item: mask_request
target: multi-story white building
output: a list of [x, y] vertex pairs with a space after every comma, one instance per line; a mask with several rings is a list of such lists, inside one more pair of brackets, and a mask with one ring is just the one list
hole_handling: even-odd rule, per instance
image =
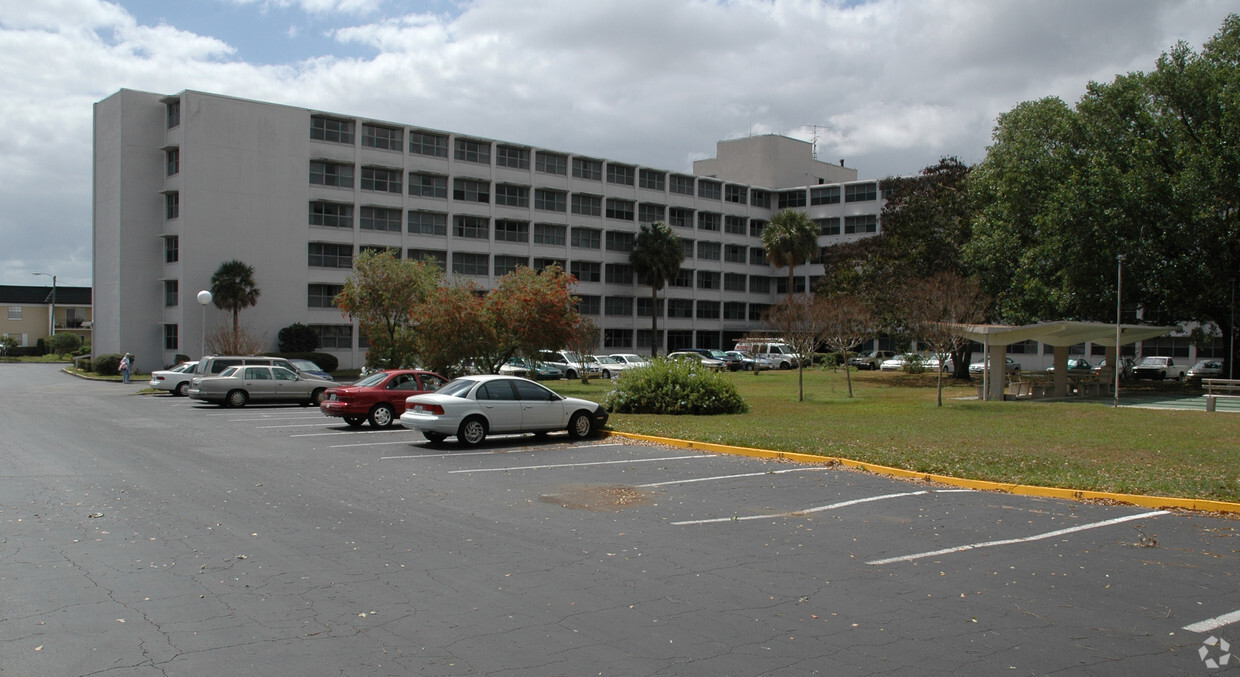
[[[859, 181], [854, 169], [815, 160], [810, 143], [774, 135], [719, 142], [716, 158], [696, 162], [690, 174], [464, 134], [191, 91], [169, 96], [123, 89], [94, 106], [94, 352], [132, 352], [149, 364], [171, 362], [175, 354], [199, 355], [204, 335], [226, 320], [225, 313], [195, 300], [221, 262], [237, 258], [254, 267], [261, 295], [255, 308], [242, 311], [242, 322], [276, 348], [278, 330], [297, 321], [318, 329], [324, 350], [337, 356], [344, 369], [363, 364], [366, 341], [331, 302], [350, 274], [354, 255], [368, 248], [387, 248], [409, 258], [434, 257], [452, 274], [468, 276], [485, 287], [516, 267], [559, 263], [579, 279], [580, 310], [598, 322], [606, 351], [646, 351], [656, 339], [662, 349], [731, 347], [733, 340], [761, 326], [762, 312], [786, 293], [787, 274], [768, 265], [759, 236], [764, 225], [779, 208], [803, 209], [820, 225], [822, 245], [876, 234], [882, 201], [876, 181]], [[650, 336], [650, 288], [639, 284], [627, 260], [641, 223], [668, 221], [684, 239], [686, 257], [679, 277], [661, 294], [660, 337]], [[796, 290], [811, 287], [822, 266], [797, 267]]]

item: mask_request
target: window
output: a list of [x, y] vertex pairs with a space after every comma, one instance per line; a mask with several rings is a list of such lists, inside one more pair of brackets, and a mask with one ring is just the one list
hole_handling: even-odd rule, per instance
[[722, 185], [720, 182], [707, 180], [703, 179], [698, 182], [698, 196], [702, 198], [718, 200], [722, 199]]
[[179, 236], [171, 236], [166, 238], [165, 239], [165, 263], [174, 263], [179, 261]]
[[572, 261], [569, 268], [569, 272], [580, 282], [599, 282], [601, 279], [601, 264], [597, 262], [581, 261]]
[[602, 161], [575, 157], [572, 160], [573, 177], [589, 180], [602, 181]]
[[402, 215], [400, 209], [363, 206], [360, 211], [359, 228], [363, 230], [386, 231], [399, 233], [402, 229]]
[[750, 237], [760, 238], [762, 232], [767, 224], [767, 221], [756, 219], [751, 219], [749, 225]]
[[319, 337], [320, 349], [326, 349], [348, 350], [352, 348], [352, 325], [311, 325], [311, 328], [316, 331]]
[[612, 184], [632, 186], [635, 182], [635, 168], [631, 166], [608, 163], [607, 168], [607, 182]]
[[763, 266], [767, 265], [767, 260], [764, 248], [759, 247], [755, 247], [749, 249], [749, 263], [752, 265], [759, 265]]
[[309, 253], [308, 265], [314, 267], [337, 268], [352, 268], [352, 245], [348, 244], [322, 243], [311, 242], [308, 247]]
[[23, 319], [23, 306], [9, 306], [8, 309], [7, 319], [11, 321], [19, 321]]
[[746, 217], [728, 215], [724, 217], [724, 232], [737, 235], [745, 235], [746, 231]]
[[693, 210], [679, 207], [669, 207], [668, 222], [669, 224], [676, 227], [691, 228], [693, 224]]
[[770, 277], [756, 276], [750, 276], [749, 283], [749, 293], [757, 293], [766, 294], [770, 292]]
[[579, 295], [578, 310], [579, 314], [596, 316], [600, 314], [600, 297], [596, 295]]
[[671, 178], [670, 192], [690, 196], [694, 195], [694, 177], [681, 175], [672, 175]]
[[690, 299], [668, 299], [667, 306], [667, 318], [693, 318], [693, 301]]
[[447, 254], [445, 250], [417, 249], [416, 248], [407, 250], [407, 259], [412, 262], [420, 262], [425, 261], [440, 268], [442, 270], [446, 268]]
[[681, 240], [683, 255], [685, 259], [690, 259], [694, 257], [695, 241], [690, 239], [682, 239]]
[[516, 271], [517, 267], [528, 267], [529, 263], [529, 258], [505, 255], [496, 255], [494, 261], [494, 276], [499, 277]]
[[325, 161], [311, 161], [309, 179], [310, 185], [317, 185], [346, 188], [353, 188], [353, 166], [349, 164], [343, 164]]
[[374, 245], [358, 245], [358, 253], [370, 252], [375, 255], [382, 254], [389, 254], [396, 259], [400, 259], [403, 251], [397, 247]]
[[761, 304], [751, 303], [749, 306], [749, 311], [748, 313], [750, 321], [763, 321], [766, 313], [770, 306], [769, 304]]
[[400, 170], [389, 169], [377, 167], [362, 167], [360, 186], [362, 190], [367, 190], [399, 194], [403, 192], [402, 179]]
[[179, 148], [170, 148], [165, 150], [166, 160], [166, 176], [172, 176], [179, 173]]
[[462, 215], [458, 214], [453, 217], [454, 228], [453, 229], [453, 237], [488, 240], [489, 238], [490, 223], [489, 218], [469, 215]]
[[566, 244], [566, 235], [567, 227], [563, 225], [538, 223], [534, 225], [534, 229], [533, 240], [535, 244], [540, 244], [558, 246], [562, 246]]
[[632, 330], [624, 329], [603, 329], [603, 344], [605, 348], [630, 348], [632, 345]]
[[660, 191], [664, 191], [666, 182], [665, 178], [666, 174], [663, 172], [647, 169], [641, 169], [639, 172], [639, 187], [641, 188]]
[[410, 131], [410, 152], [416, 154], [435, 157], [447, 158], [448, 136], [422, 131]]
[[782, 210], [785, 209], [802, 207], [806, 206], [806, 194], [803, 188], [798, 190], [781, 192], [777, 194], [778, 198], [778, 209]]
[[461, 138], [457, 138], [455, 142], [455, 147], [454, 158], [457, 160], [490, 165], [490, 142]]
[[[782, 276], [775, 279], [776, 294], [788, 294], [788, 278]], [[806, 281], [804, 277], [797, 276], [794, 280], [794, 287], [795, 293], [801, 293], [805, 292], [806, 286]]]
[[697, 217], [697, 227], [699, 230], [719, 232], [721, 226], [722, 216], [721, 214], [709, 212], [698, 212]]
[[632, 266], [627, 264], [614, 264], [610, 263], [605, 265], [605, 283], [612, 284], [631, 285], [633, 282], [634, 271]]
[[446, 236], [447, 213], [422, 211], [409, 211], [407, 230], [411, 234], [434, 235]]
[[572, 213], [588, 216], [601, 216], [602, 210], [602, 197], [587, 194], [575, 193], [572, 196]]
[[746, 262], [747, 248], [743, 246], [730, 244], [724, 246], [723, 257], [726, 262], [742, 264]]
[[697, 308], [696, 317], [700, 319], [719, 319], [720, 315], [720, 302], [716, 301], [709, 301], [701, 300], [696, 303]]
[[[651, 298], [645, 297], [638, 297], [636, 305], [637, 315], [641, 317], [651, 317], [651, 308], [655, 307]], [[659, 299], [657, 307], [659, 317], [664, 317], [665, 304], [664, 299]]]
[[490, 184], [486, 181], [463, 178], [455, 178], [453, 186], [453, 199], [461, 201], [484, 203], [490, 203]]
[[820, 235], [834, 236], [841, 234], [841, 219], [838, 217], [833, 217], [829, 218], [813, 219], [818, 224]]
[[873, 201], [877, 199], [877, 187], [875, 183], [865, 183], [845, 186], [845, 202]]
[[606, 249], [609, 251], [616, 251], [628, 253], [633, 251], [635, 240], [635, 234], [631, 232], [617, 231], [606, 231]]
[[836, 204], [840, 202], [840, 188], [837, 186], [825, 186], [821, 187], [814, 187], [810, 189], [810, 205], [821, 205]]
[[309, 202], [309, 225], [343, 228], [352, 228], [352, 221], [353, 205], [320, 201]]
[[694, 277], [694, 271], [691, 269], [680, 268], [677, 272], [674, 278], [669, 282], [669, 286], [683, 288], [692, 288]]
[[489, 271], [489, 255], [485, 254], [458, 252], [452, 253], [452, 272], [455, 274], [481, 276], [486, 276]]
[[495, 205], [525, 208], [529, 208], [529, 188], [525, 186], [506, 184], [497, 184], [495, 187]]
[[447, 198], [447, 176], [419, 173], [409, 173], [409, 194], [412, 196], [432, 198]]
[[552, 266], [558, 267], [562, 271], [567, 271], [567, 262], [561, 259], [549, 258], [535, 258], [532, 266], [535, 271], [541, 271]]
[[614, 198], [608, 198], [606, 202], [606, 217], [610, 219], [632, 221], [634, 218], [634, 212], [635, 206], [633, 201], [629, 200]]
[[529, 169], [529, 149], [505, 145], [496, 145], [496, 165], [499, 166], [517, 169]]
[[567, 208], [567, 193], [560, 191], [545, 189], [535, 189], [534, 208], [538, 210], [558, 212], [566, 212]]
[[339, 119], [325, 116], [316, 115], [311, 117], [310, 139], [339, 143], [353, 144], [354, 122], [350, 120]]
[[697, 243], [697, 258], [704, 260], [719, 260], [721, 256], [722, 244], [717, 242], [706, 242], [705, 241]]
[[872, 215], [847, 216], [844, 220], [844, 234], [873, 233], [877, 232], [877, 216]]
[[164, 299], [165, 307], [174, 307], [179, 305], [179, 280], [164, 280]]
[[742, 302], [724, 302], [723, 307], [723, 319], [728, 320], [744, 320], [746, 317], [746, 304]]
[[609, 296], [604, 299], [604, 315], [611, 316], [632, 317], [633, 313], [633, 305], [634, 299], [631, 297], [621, 297]]
[[766, 208], [770, 208], [770, 193], [767, 191], [755, 188], [750, 191], [750, 204], [755, 207]]
[[664, 330], [658, 330], [657, 334], [653, 336], [650, 330], [643, 330], [639, 329], [636, 333], [636, 349], [651, 348], [656, 345], [660, 347], [664, 345]]
[[179, 192], [175, 191], [165, 193], [165, 215], [166, 219], [174, 219], [179, 217]]
[[746, 204], [747, 200], [747, 187], [739, 185], [729, 184], [725, 186], [724, 198], [725, 196], [725, 201], [738, 204]]
[[403, 135], [403, 129], [365, 123], [363, 127], [362, 146], [367, 147], [386, 150], [401, 151]]
[[166, 102], [166, 125], [169, 130], [180, 125], [180, 100]]
[[164, 324], [164, 350], [179, 350], [179, 328], [177, 324]]
[[743, 274], [731, 273], [724, 273], [723, 286], [726, 291], [746, 292], [747, 288], [747, 276]]
[[567, 174], [568, 157], [560, 154], [538, 151], [536, 154], [535, 169], [537, 172], [563, 176]]
[[520, 242], [529, 242], [529, 223], [524, 221], [520, 221], [497, 219], [494, 226], [495, 241]]
[[699, 289], [716, 290], [721, 288], [721, 274], [716, 271], [698, 271], [697, 276], [697, 286]]
[[307, 306], [311, 308], [331, 308], [335, 307], [334, 302], [335, 297], [344, 290], [342, 285], [312, 283], [307, 285]]
[[665, 220], [666, 206], [659, 204], [642, 203], [638, 205], [638, 223], [647, 224]]
[[573, 227], [571, 231], [571, 246], [576, 248], [597, 249], [601, 249], [601, 231], [597, 229], [578, 227]]

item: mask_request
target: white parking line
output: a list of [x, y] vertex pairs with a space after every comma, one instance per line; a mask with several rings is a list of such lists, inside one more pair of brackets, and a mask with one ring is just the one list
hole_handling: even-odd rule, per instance
[[345, 436], [371, 434], [402, 433], [412, 432], [402, 428], [391, 428], [393, 429], [373, 430], [339, 431], [319, 433], [297, 434], [289, 435], [292, 438], [323, 436]]
[[1024, 543], [1047, 539], [1080, 531], [1089, 530], [1136, 520], [1168, 514], [1168, 511], [1152, 511], [1068, 528], [1025, 537], [984, 542], [970, 544], [939, 550], [883, 559], [866, 562], [870, 565], [879, 565], [913, 560], [961, 552], [974, 549]]
[[714, 455], [695, 455], [655, 458], [647, 459], [633, 459], [579, 463], [551, 464], [528, 466], [460, 470], [450, 471], [450, 474], [482, 472], [513, 471], [522, 470], [543, 469], [605, 465], [614, 464], [637, 463], [697, 459], [714, 458]]
[[696, 525], [716, 523], [744, 521], [796, 516], [805, 514], [837, 509], [854, 505], [888, 499], [922, 495], [930, 493], [927, 489], [919, 491], [882, 495], [850, 500], [803, 510], [780, 513], [740, 517], [718, 518], [674, 522], [670, 523], [675, 526], [688, 525]]
[[[254, 429], [278, 429], [289, 428], [312, 427], [324, 427], [331, 424], [321, 423], [317, 423], [315, 424], [287, 424], [267, 426], [258, 426]], [[260, 421], [264, 423], [268, 421]], [[298, 418], [293, 420], [299, 420]]]
[[675, 480], [638, 485], [634, 488], [651, 488], [669, 485], [675, 485], [709, 481], [744, 478], [749, 477], [797, 472], [819, 472], [829, 470], [829, 468], [821, 467], [812, 467], [808, 468], [797, 468], [749, 473], [707, 477]]
[[1181, 629], [1188, 631], [1200, 633], [1205, 633], [1224, 626], [1240, 621], [1240, 609], [1226, 614], [1185, 626]]

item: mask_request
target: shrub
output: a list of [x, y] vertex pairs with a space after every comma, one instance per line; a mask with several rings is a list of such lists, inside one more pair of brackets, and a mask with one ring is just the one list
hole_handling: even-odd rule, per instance
[[175, 366], [185, 362], [191, 361], [191, 358], [187, 355], [178, 353], [174, 357], [173, 364], [170, 366]]
[[95, 356], [92, 360], [92, 365], [96, 374], [103, 376], [114, 376], [119, 374], [119, 364], [123, 356], [120, 354], [106, 354]]
[[56, 355], [61, 355], [73, 353], [81, 347], [82, 343], [81, 338], [71, 333], [63, 332], [47, 338], [46, 345], [50, 352]]
[[278, 344], [280, 353], [307, 353], [315, 351], [319, 348], [319, 337], [317, 332], [309, 326], [299, 323], [295, 323], [281, 329], [278, 334]]
[[749, 407], [740, 396], [730, 378], [722, 373], [708, 370], [696, 363], [683, 360], [669, 360], [664, 358], [655, 360], [645, 367], [623, 371], [614, 381], [613, 390], [604, 397], [604, 406], [615, 413], [666, 414], [684, 414], [703, 415], [745, 413]]

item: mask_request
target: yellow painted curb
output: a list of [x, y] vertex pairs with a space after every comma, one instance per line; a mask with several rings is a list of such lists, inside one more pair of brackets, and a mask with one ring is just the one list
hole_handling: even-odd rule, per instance
[[769, 450], [613, 431], [606, 431], [609, 435], [650, 442], [676, 447], [719, 453], [813, 464], [836, 464], [869, 472], [904, 479], [934, 482], [967, 489], [1002, 492], [1013, 494], [1074, 500], [1106, 500], [1149, 508], [1232, 513], [1240, 514], [1240, 503], [1209, 500], [1127, 494], [1037, 486], [968, 479], [913, 471], [837, 457]]

